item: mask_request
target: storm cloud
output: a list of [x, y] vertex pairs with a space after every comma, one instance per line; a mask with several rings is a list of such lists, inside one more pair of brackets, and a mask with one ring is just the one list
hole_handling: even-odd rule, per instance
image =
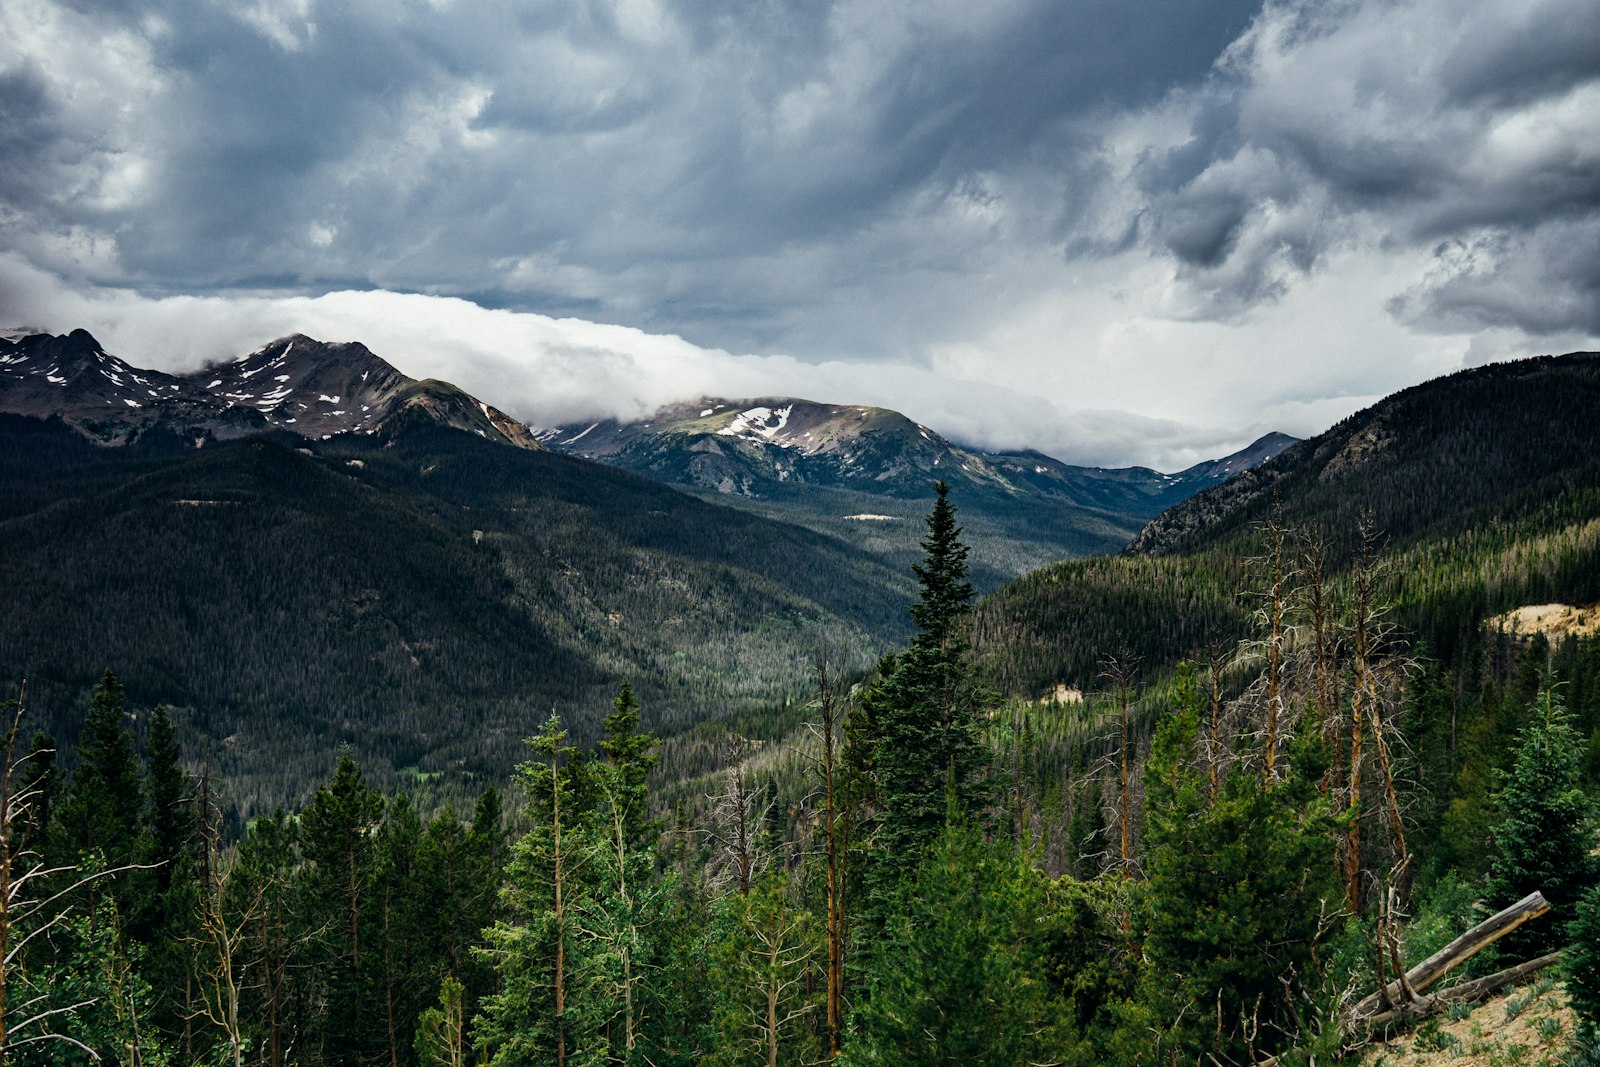
[[[178, 359], [313, 326], [390, 333], [401, 354], [468, 386], [489, 352], [526, 373], [512, 388], [525, 417], [610, 413], [694, 394], [786, 391], [827, 400], [889, 403], [977, 444], [1035, 444], [1074, 459], [1177, 464], [1269, 428], [1309, 434], [1375, 396], [1469, 362], [1595, 345], [1600, 317], [1600, 23], [1585, 0], [1122, 4], [1106, 0], [999, 0], [995, 3], [621, 0], [540, 4], [291, 0], [12, 1], [0, 13], [0, 318], [66, 330], [91, 315], [123, 355]], [[583, 336], [553, 341], [548, 322]], [[385, 332], [380, 305], [406, 327]]]

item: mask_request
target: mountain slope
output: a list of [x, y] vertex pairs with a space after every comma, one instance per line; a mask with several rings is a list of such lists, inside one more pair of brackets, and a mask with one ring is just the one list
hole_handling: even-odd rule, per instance
[[512, 448], [446, 427], [418, 423], [313, 442], [283, 432], [177, 452], [150, 445], [100, 448], [60, 423], [0, 415], [0, 585], [13, 593], [0, 622], [0, 681], [10, 692], [26, 676], [32, 709], [70, 750], [84, 693], [104, 666], [120, 673], [135, 704], [177, 704], [188, 736], [259, 804], [296, 799], [309, 757], [347, 740], [380, 780], [405, 770], [503, 773], [524, 754], [521, 742], [555, 706], [582, 736], [592, 733], [622, 678], [632, 679], [654, 727], [669, 734], [690, 724], [767, 706], [804, 687], [808, 651], [823, 633], [862, 664], [904, 634], [910, 582], [873, 557], [813, 533], [711, 505], [637, 476], [545, 452]]
[[486, 438], [527, 448], [540, 447], [521, 423], [446, 383], [409, 379], [360, 343], [323, 343], [298, 334], [278, 339], [255, 351], [182, 377], [135, 368], [107, 352], [86, 330], [62, 336], [35, 334], [0, 341], [0, 411], [42, 418], [59, 417], [76, 430], [105, 445], [123, 445], [152, 433], [195, 444], [234, 439], [278, 427], [311, 438], [378, 431], [394, 420], [419, 418], [470, 431]]
[[1246, 632], [1250, 604], [1235, 594], [1260, 584], [1247, 573], [1261, 524], [1279, 507], [1289, 525], [1321, 531], [1329, 545], [1328, 565], [1336, 583], [1358, 549], [1360, 521], [1369, 520], [1392, 564], [1394, 619], [1440, 657], [1448, 657], [1491, 615], [1527, 604], [1600, 601], [1600, 353], [1572, 353], [1468, 370], [1397, 393], [1248, 472], [1177, 505], [1148, 524], [1122, 557], [1064, 563], [1027, 575], [983, 603], [976, 622], [979, 643], [997, 680], [1014, 692], [1038, 693], [1057, 684], [1092, 686], [1101, 653], [1123, 646], [1155, 670]]
[[1374, 526], [1392, 540], [1407, 541], [1442, 520], [1513, 497], [1547, 479], [1587, 467], [1600, 453], [1600, 353], [1576, 353], [1476, 367], [1404, 390], [1344, 420], [1320, 436], [1295, 447], [1227, 484], [1167, 511], [1143, 529], [1127, 551], [1156, 554], [1215, 546], [1263, 518], [1276, 495], [1296, 522], [1323, 524], [1340, 544], [1351, 544], [1359, 511], [1368, 511]]
[[620, 467], [739, 506], [847, 539], [872, 551], [891, 551], [898, 566], [910, 563], [935, 480], [949, 483], [973, 543], [974, 578], [980, 588], [991, 589], [1014, 576], [1063, 557], [1116, 552], [1145, 521], [1167, 507], [1294, 443], [1292, 437], [1269, 435], [1234, 456], [1170, 475], [1143, 468], [1110, 469], [1075, 467], [1036, 452], [988, 453], [964, 448], [897, 412], [877, 407], [832, 405], [792, 398], [741, 400], [708, 399], [667, 407], [646, 419], [622, 424], [614, 420], [536, 430], [537, 438], [551, 449]]

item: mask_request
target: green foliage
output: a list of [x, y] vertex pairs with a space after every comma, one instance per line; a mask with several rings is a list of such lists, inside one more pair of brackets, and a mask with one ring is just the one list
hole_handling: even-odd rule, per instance
[[1328, 841], [1332, 827], [1314, 785], [1322, 769], [1315, 741], [1302, 738], [1291, 751], [1293, 772], [1269, 790], [1256, 770], [1238, 766], [1223, 777], [1215, 797], [1209, 796], [1206, 777], [1191, 766], [1196, 735], [1192, 712], [1185, 701], [1158, 732], [1147, 773], [1145, 890], [1142, 899], [1144, 970], [1135, 1010], [1128, 1014], [1123, 1043], [1162, 1063], [1173, 1054], [1183, 1061], [1242, 1062], [1292, 1043], [1303, 1027], [1302, 1007], [1318, 980], [1316, 958], [1323, 920], [1337, 896]]
[[717, 900], [708, 938], [709, 982], [713, 998], [710, 1049], [703, 1061], [708, 1067], [737, 1067], [770, 1062], [798, 1065], [815, 1062], [819, 1051], [816, 1031], [811, 1022], [821, 1009], [821, 997], [811, 988], [815, 959], [823, 950], [816, 917], [790, 900], [791, 892], [782, 873], [772, 873], [756, 882], [748, 896], [732, 892]]
[[[14, 984], [8, 982], [7, 999], [14, 1004], [26, 1004], [28, 1014], [59, 1013], [12, 1037], [13, 1042], [38, 1036], [44, 1039], [9, 1048], [5, 1061], [23, 1067], [72, 1067], [106, 1061], [162, 1067], [174, 1059], [161, 1043], [154, 1022], [155, 994], [141, 970], [142, 949], [126, 941], [112, 898], [103, 895], [92, 913], [75, 915], [54, 928], [49, 955]], [[89, 857], [85, 870], [92, 871], [99, 863], [98, 856]]]
[[0, 417], [0, 515], [10, 522], [13, 550], [0, 557], [0, 586], [30, 590], [24, 605], [0, 621], [0, 679], [13, 686], [26, 671], [38, 721], [70, 745], [77, 731], [79, 695], [94, 682], [84, 664], [114, 663], [137, 704], [168, 703], [195, 763], [208, 754], [244, 817], [302, 801], [326, 752], [345, 741], [373, 781], [393, 791], [404, 768], [447, 774], [445, 799], [464, 801], [520, 760], [523, 708], [561, 705], [584, 741], [593, 741], [620, 676], [627, 676], [663, 726], [677, 732], [708, 717], [764, 710], [806, 684], [801, 649], [825, 626], [859, 665], [905, 633], [905, 578], [868, 553], [799, 528], [707, 503], [636, 476], [567, 458], [501, 446], [452, 429], [323, 442], [262, 438], [170, 453], [136, 447], [54, 455], [43, 423], [25, 432]]
[[[1600, 879], [1600, 865], [1590, 853], [1595, 844], [1594, 806], [1581, 787], [1583, 744], [1559, 698], [1547, 687], [1537, 697], [1527, 725], [1519, 734], [1511, 772], [1496, 801], [1504, 816], [1494, 831], [1495, 848], [1486, 895], [1491, 907], [1502, 908], [1537, 890], [1543, 893], [1557, 916], [1570, 916], [1575, 905]], [[1502, 941], [1503, 951], [1520, 958], [1530, 958], [1552, 950], [1562, 943], [1561, 931], [1556, 924], [1531, 924]]]
[[86, 713], [78, 747], [78, 765], [72, 775], [70, 788], [60, 814], [61, 833], [57, 839], [67, 858], [99, 851], [110, 866], [122, 866], [142, 858], [143, 799], [140, 768], [131, 733], [127, 726], [125, 689], [108, 668], [96, 685]]
[[910, 610], [918, 629], [906, 650], [884, 664], [887, 669], [861, 701], [861, 730], [867, 743], [879, 806], [874, 845], [887, 885], [916, 862], [920, 850], [934, 839], [945, 820], [950, 802], [963, 812], [976, 812], [979, 793], [978, 776], [984, 756], [977, 730], [978, 695], [966, 657], [967, 643], [961, 626], [972, 599], [972, 586], [966, 581], [968, 549], [962, 542], [946, 485], [940, 481], [923, 540], [924, 560], [914, 567], [921, 594]]
[[415, 1053], [420, 1067], [465, 1067], [468, 1047], [464, 1039], [464, 986], [451, 975], [446, 975], [440, 986], [438, 1006], [426, 1010], [419, 1019], [415, 1039]]
[[376, 939], [368, 908], [372, 898], [372, 874], [377, 858], [373, 840], [384, 811], [383, 797], [369, 785], [348, 750], [341, 750], [332, 782], [318, 789], [300, 820], [299, 844], [307, 864], [303, 882], [313, 908], [328, 924], [317, 942], [316, 977], [328, 1007], [316, 1026], [315, 1043], [326, 1064], [354, 1065], [371, 1056], [383, 1040], [378, 1020], [366, 1008], [378, 962], [374, 953]]
[[1600, 1045], [1600, 885], [1596, 885], [1578, 902], [1575, 915], [1565, 931], [1569, 945], [1566, 966], [1566, 988], [1569, 1002], [1578, 1018], [1581, 1032]]
[[1047, 946], [1035, 919], [1042, 913], [1048, 881], [1005, 844], [989, 844], [969, 822], [957, 819], [948, 823], [901, 886], [881, 950], [874, 955], [841, 1065], [1021, 1065], [1055, 1061], [1070, 1038], [1066, 1005], [1051, 972]]

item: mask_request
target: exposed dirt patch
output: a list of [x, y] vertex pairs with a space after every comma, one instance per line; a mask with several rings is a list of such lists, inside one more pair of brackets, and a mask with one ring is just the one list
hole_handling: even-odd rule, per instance
[[1508, 633], [1526, 635], [1541, 633], [1551, 636], [1590, 636], [1600, 632], [1600, 605], [1580, 607], [1557, 603], [1524, 606], [1486, 620], [1486, 626], [1492, 630], [1504, 628]]
[[1460, 1019], [1441, 1015], [1387, 1043], [1373, 1045], [1364, 1052], [1360, 1061], [1363, 1067], [1553, 1067], [1561, 1062], [1562, 1055], [1573, 1033], [1574, 1019], [1560, 984], [1543, 975], [1538, 981], [1484, 1002]]

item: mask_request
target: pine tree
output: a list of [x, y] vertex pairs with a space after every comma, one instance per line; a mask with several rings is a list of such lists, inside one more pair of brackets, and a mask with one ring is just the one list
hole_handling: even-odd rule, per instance
[[1569, 1001], [1578, 1019], [1580, 1030], [1590, 1041], [1600, 1043], [1600, 884], [1596, 884], [1579, 903], [1575, 915], [1567, 930], [1568, 950], [1566, 985]]
[[179, 748], [168, 709], [158, 705], [152, 713], [145, 746], [147, 810], [146, 817], [148, 852], [144, 859], [155, 869], [143, 875], [149, 890], [127, 922], [129, 935], [150, 945], [145, 967], [158, 996], [156, 1025], [166, 1034], [188, 1046], [196, 1011], [189, 1001], [192, 946], [199, 933], [194, 922], [201, 915], [203, 901], [194, 865], [198, 824], [192, 802], [191, 776], [182, 768]]
[[599, 748], [607, 764], [617, 771], [615, 796], [623, 806], [623, 815], [630, 843], [640, 843], [645, 836], [656, 837], [660, 830], [647, 827], [647, 778], [659, 759], [659, 739], [652, 733], [639, 731], [640, 708], [629, 682], [624, 680], [611, 712], [605, 719]]
[[595, 950], [600, 993], [615, 1006], [609, 1027], [613, 1061], [629, 1065], [648, 1061], [642, 1046], [643, 1019], [656, 946], [651, 935], [661, 903], [660, 883], [655, 877], [655, 845], [660, 833], [657, 824], [646, 819], [648, 808], [647, 775], [656, 762], [656, 737], [638, 730], [639, 707], [625, 682], [607, 720], [600, 747], [606, 759], [592, 769], [596, 800], [591, 892], [581, 912], [582, 931]]
[[415, 1037], [415, 1050], [419, 1067], [466, 1067], [468, 1044], [465, 1037], [464, 985], [450, 975], [441, 980], [438, 1006], [428, 1009], [420, 1018]]
[[1520, 734], [1510, 773], [1496, 801], [1504, 816], [1493, 832], [1495, 845], [1487, 891], [1487, 901], [1494, 909], [1510, 905], [1535, 889], [1542, 892], [1551, 905], [1558, 922], [1531, 924], [1506, 938], [1502, 949], [1513, 956], [1531, 958], [1561, 946], [1560, 922], [1570, 917], [1578, 902], [1600, 877], [1595, 858], [1590, 853], [1595, 841], [1593, 805], [1582, 789], [1583, 743], [1561, 701], [1548, 686], [1537, 694], [1529, 723]]
[[1294, 1038], [1299, 994], [1313, 981], [1320, 920], [1337, 893], [1333, 860], [1326, 847], [1330, 827], [1316, 785], [1324, 770], [1319, 737], [1309, 732], [1293, 743], [1288, 774], [1271, 784], [1242, 764], [1223, 776], [1214, 797], [1198, 749], [1198, 706], [1193, 698], [1182, 699], [1154, 738], [1147, 774], [1146, 874], [1143, 911], [1145, 969], [1138, 1004], [1147, 1014], [1130, 1013], [1123, 1038], [1149, 1062], [1249, 1062]]
[[145, 748], [146, 775], [148, 799], [148, 821], [151, 844], [150, 862], [158, 864], [156, 879], [159, 890], [164, 892], [176, 881], [181, 882], [188, 873], [185, 869], [191, 859], [197, 824], [191, 804], [192, 778], [181, 766], [181, 754], [168, 708], [158, 705], [152, 712]]
[[369, 983], [374, 973], [368, 903], [375, 855], [374, 836], [385, 808], [382, 796], [370, 786], [347, 750], [342, 750], [332, 782], [318, 789], [300, 821], [300, 842], [308, 867], [305, 877], [309, 897], [328, 926], [321, 941], [323, 956], [316, 973], [325, 986], [326, 1008], [318, 1034], [325, 1064], [358, 1064], [369, 1058], [382, 1041], [380, 1016], [368, 1003]]
[[603, 1062], [609, 1050], [602, 1032], [605, 1008], [593, 994], [596, 977], [594, 954], [580, 932], [580, 917], [589, 892], [587, 880], [596, 849], [592, 812], [584, 800], [590, 790], [586, 777], [589, 768], [570, 744], [559, 719], [554, 713], [530, 743], [536, 755], [516, 770], [527, 791], [532, 825], [511, 849], [503, 901], [507, 915], [486, 932], [489, 945], [483, 954], [493, 962], [499, 977], [499, 990], [484, 999], [482, 1013], [476, 1021], [476, 1043], [497, 1067], [588, 1065]]
[[844, 1065], [991, 1065], [1005, 1067], [1062, 1062], [1063, 1049], [1070, 1046], [1066, 1004], [1057, 994], [1040, 927], [1046, 878], [1006, 846], [990, 844], [967, 822], [958, 817], [947, 823], [900, 885], [879, 949], [868, 963], [867, 988], [856, 1009], [854, 1031], [837, 1063]]
[[108, 866], [117, 867], [138, 861], [145, 850], [141, 843], [143, 807], [140, 768], [126, 720], [126, 699], [123, 687], [108, 668], [93, 691], [78, 746], [78, 763], [59, 817], [64, 832], [60, 843], [71, 857], [97, 851], [102, 854]]
[[892, 875], [913, 867], [919, 850], [937, 838], [952, 797], [958, 811], [973, 812], [979, 799], [978, 775], [984, 756], [977, 730], [978, 700], [962, 625], [973, 598], [973, 587], [966, 581], [968, 548], [963, 544], [945, 483], [939, 482], [923, 540], [924, 560], [913, 567], [921, 593], [909, 610], [918, 628], [907, 649], [892, 661], [892, 671], [864, 698], [881, 809], [875, 844]]
[[247, 939], [243, 952], [246, 975], [243, 1008], [263, 1067], [285, 1067], [298, 1034], [303, 1033], [310, 1016], [312, 943], [322, 932], [321, 914], [307, 915], [308, 901], [295, 877], [300, 865], [298, 824], [280, 809], [255, 820], [240, 848], [228, 885], [229, 915], [246, 918]]
[[719, 901], [715, 933], [709, 949], [710, 968], [707, 978], [716, 995], [713, 1022], [716, 1036], [706, 1063], [710, 1067], [814, 1063], [820, 1050], [813, 1027], [806, 1025], [822, 1005], [812, 988], [813, 964], [821, 949], [815, 917], [789, 900], [785, 877], [775, 871], [760, 879], [749, 894], [728, 893]]
[[373, 980], [368, 984], [381, 1008], [389, 1064], [410, 1063], [415, 1050], [416, 1021], [426, 1007], [426, 995], [434, 972], [428, 952], [429, 942], [448, 916], [425, 911], [419, 860], [423, 829], [409, 795], [403, 792], [394, 799], [377, 835], [371, 885], [371, 925], [375, 944], [372, 954]]

